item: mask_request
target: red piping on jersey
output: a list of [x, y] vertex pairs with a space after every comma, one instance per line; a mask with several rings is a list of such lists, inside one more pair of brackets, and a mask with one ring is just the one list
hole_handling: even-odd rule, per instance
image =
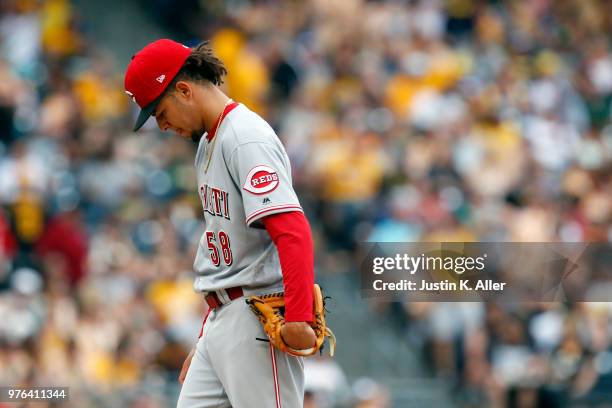
[[237, 102], [233, 102], [226, 106], [221, 114], [217, 119], [209, 132], [207, 132], [207, 141], [210, 142], [215, 136], [218, 128], [225, 117], [232, 110], [239, 105]]
[[246, 224], [248, 225], [252, 220], [254, 218], [257, 216], [265, 215], [266, 213], [283, 209], [292, 209], [292, 210], [301, 212], [302, 210], [300, 206], [292, 204], [288, 205], [280, 205], [267, 207], [263, 209], [258, 210], [250, 214], [246, 219]]
[[314, 254], [312, 238], [310, 229], [307, 219], [301, 211], [293, 211], [266, 216], [263, 220], [265, 227], [277, 247], [282, 271], [286, 311], [285, 316], [287, 322], [311, 322], [313, 318]]

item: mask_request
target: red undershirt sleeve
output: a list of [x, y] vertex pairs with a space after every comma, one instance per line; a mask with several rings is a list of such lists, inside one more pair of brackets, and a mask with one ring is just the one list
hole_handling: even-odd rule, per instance
[[285, 320], [289, 322], [312, 322], [313, 316], [314, 255], [312, 237], [309, 224], [303, 213], [297, 211], [274, 214], [266, 217], [263, 220], [265, 227], [276, 246], [279, 254], [284, 286], [285, 300]]

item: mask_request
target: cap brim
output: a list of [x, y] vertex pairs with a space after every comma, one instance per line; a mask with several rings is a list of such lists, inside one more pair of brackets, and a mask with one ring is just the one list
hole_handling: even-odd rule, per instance
[[145, 123], [154, 113], [164, 94], [163, 92], [158, 98], [145, 107], [141, 109], [133, 129], [133, 131], [139, 130]]

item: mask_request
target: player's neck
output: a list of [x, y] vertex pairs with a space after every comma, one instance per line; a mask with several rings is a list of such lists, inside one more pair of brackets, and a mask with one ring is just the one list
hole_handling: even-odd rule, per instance
[[208, 133], [222, 113], [230, 98], [227, 96], [219, 89], [215, 86], [212, 86], [205, 89], [202, 96], [202, 113], [203, 127]]

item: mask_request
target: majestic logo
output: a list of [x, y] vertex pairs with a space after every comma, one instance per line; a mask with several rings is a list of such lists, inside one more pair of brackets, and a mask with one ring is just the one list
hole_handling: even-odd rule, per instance
[[245, 190], [254, 194], [263, 194], [268, 193], [276, 189], [279, 184], [279, 178], [277, 172], [271, 167], [264, 165], [258, 165], [251, 170], [246, 177], [246, 181], [243, 187]]
[[166, 76], [164, 75], [166, 74], [163, 74], [156, 78], [156, 79], [160, 84], [163, 83], [163, 80], [164, 82]]
[[267, 197], [263, 199], [262, 204], [270, 204], [271, 202], [271, 200]]

